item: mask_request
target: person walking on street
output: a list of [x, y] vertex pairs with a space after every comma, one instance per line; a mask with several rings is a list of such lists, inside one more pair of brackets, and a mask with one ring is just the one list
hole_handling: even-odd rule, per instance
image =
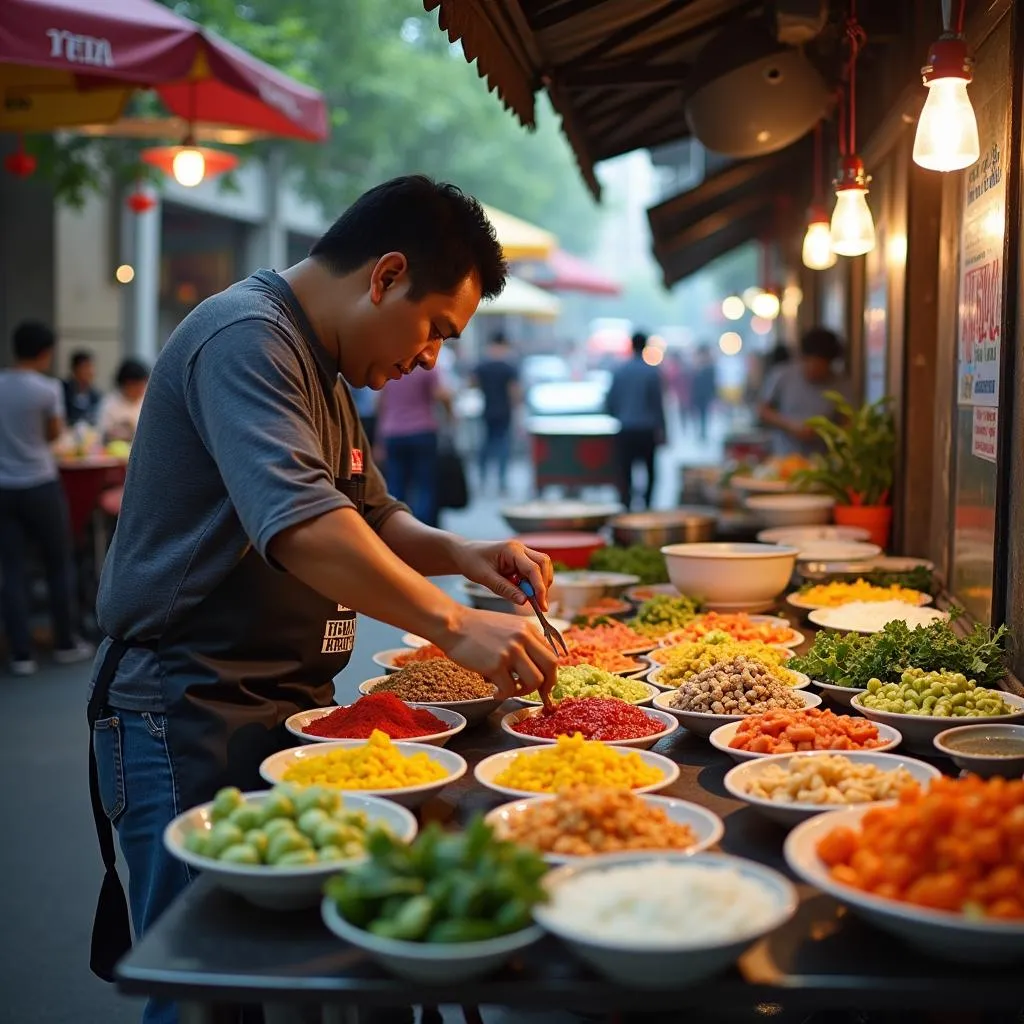
[[64, 404], [62, 383], [47, 374], [53, 363], [55, 336], [49, 327], [39, 322], [23, 322], [13, 333], [14, 367], [0, 371], [0, 608], [10, 650], [11, 674], [26, 676], [38, 671], [31, 637], [28, 552], [38, 548], [45, 567], [54, 643], [53, 659], [63, 665], [89, 659], [94, 649], [75, 638], [74, 568], [68, 509], [55, 460], [50, 447], [64, 429]]
[[397, 501], [409, 503], [414, 517], [428, 526], [437, 526], [439, 496], [437, 492], [439, 438], [438, 407], [443, 409], [450, 423], [452, 416], [451, 396], [441, 378], [441, 371], [436, 367], [430, 371], [405, 376], [388, 384], [381, 392], [377, 412], [377, 431], [385, 457], [385, 477], [391, 494]]
[[485, 357], [473, 371], [473, 380], [482, 393], [484, 404], [483, 415], [484, 435], [479, 454], [479, 473], [481, 489], [485, 486], [489, 466], [494, 465], [497, 475], [499, 491], [503, 496], [507, 491], [507, 476], [510, 457], [513, 414], [520, 397], [519, 377], [517, 369], [512, 361], [508, 338], [500, 330], [492, 335]]
[[70, 361], [70, 376], [63, 383], [66, 425], [73, 428], [79, 422], [95, 425], [102, 396], [94, 386], [95, 378], [95, 365], [92, 353], [86, 350], [77, 350], [72, 355]]
[[[550, 558], [515, 541], [473, 542], [423, 524], [387, 492], [348, 389], [383, 386], [434, 367], [443, 342], [462, 333], [483, 298], [500, 294], [508, 271], [493, 228], [479, 203], [454, 186], [413, 175], [388, 181], [359, 197], [314, 244], [307, 258], [279, 273], [264, 269], [199, 304], [173, 332], [154, 365], [130, 457], [121, 512], [99, 585], [97, 612], [105, 637], [97, 654], [89, 703], [92, 808], [106, 871], [93, 936], [93, 970], [106, 979], [131, 939], [116, 869], [111, 824], [116, 828], [128, 869], [130, 918], [141, 936], [194, 876], [190, 869], [164, 851], [159, 836], [177, 812], [211, 799], [222, 785], [262, 789], [259, 766], [268, 755], [294, 744], [283, 724], [292, 713], [334, 703], [334, 677], [346, 667], [354, 645], [357, 611], [428, 639], [459, 664], [489, 678], [502, 698], [554, 686], [557, 659], [527, 618], [466, 608], [425, 577], [461, 574], [519, 605], [527, 598], [509, 579], [516, 574], [531, 583], [543, 608], [552, 576]], [[174, 1006], [150, 1000], [144, 1013], [146, 1024], [175, 1022]]]
[[644, 361], [643, 354], [648, 342], [648, 335], [638, 332], [632, 336], [632, 357], [615, 369], [606, 399], [606, 412], [619, 421], [620, 429], [617, 439], [617, 447], [620, 500], [627, 511], [632, 507], [633, 491], [633, 466], [642, 462], [647, 475], [643, 498], [644, 509], [651, 507], [655, 484], [655, 451], [665, 440], [665, 417], [662, 384], [658, 369]]
[[708, 346], [703, 346], [697, 350], [696, 363], [692, 381], [692, 408], [697, 421], [699, 439], [703, 442], [707, 442], [710, 412], [717, 395], [717, 384], [715, 364]]

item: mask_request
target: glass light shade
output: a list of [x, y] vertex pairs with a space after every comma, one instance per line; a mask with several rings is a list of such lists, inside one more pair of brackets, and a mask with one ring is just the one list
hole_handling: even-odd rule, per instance
[[965, 168], [976, 162], [980, 155], [979, 135], [975, 113], [967, 92], [968, 80], [962, 77], [935, 78], [926, 84], [928, 95], [917, 125], [913, 151], [913, 161], [926, 169], [948, 172]]
[[833, 251], [839, 255], [851, 257], [865, 254], [875, 247], [875, 230], [872, 215], [866, 200], [867, 188], [846, 187], [837, 190], [835, 207], [831, 219], [830, 232]]
[[751, 304], [751, 310], [755, 316], [759, 317], [766, 320], [773, 320], [778, 317], [781, 304], [778, 296], [774, 293], [770, 291], [765, 291], [754, 298]]
[[203, 153], [197, 149], [189, 147], [182, 147], [174, 156], [172, 162], [172, 172], [175, 179], [179, 184], [185, 187], [195, 187], [204, 179], [206, 172], [206, 161]]
[[832, 248], [832, 239], [830, 225], [828, 220], [816, 220], [809, 223], [803, 240], [802, 251], [802, 262], [808, 269], [817, 270], [827, 270], [836, 264], [837, 257]]

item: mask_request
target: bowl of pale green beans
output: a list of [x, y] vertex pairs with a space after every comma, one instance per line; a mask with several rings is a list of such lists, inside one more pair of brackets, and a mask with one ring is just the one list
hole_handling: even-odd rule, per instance
[[928, 671], [912, 668], [904, 671], [898, 682], [883, 683], [876, 679], [870, 680], [866, 691], [859, 692], [851, 702], [851, 707], [870, 720], [892, 726], [901, 732], [905, 748], [925, 753], [934, 753], [934, 737], [954, 725], [1006, 723], [1024, 719], [1024, 699], [1008, 692], [978, 686], [976, 682], [960, 673], [944, 671]]

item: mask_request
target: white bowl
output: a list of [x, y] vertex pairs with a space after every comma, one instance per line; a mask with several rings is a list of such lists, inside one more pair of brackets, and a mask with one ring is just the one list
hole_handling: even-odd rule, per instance
[[453, 943], [424, 943], [383, 938], [349, 923], [341, 915], [332, 899], [325, 897], [321, 904], [322, 918], [329, 930], [342, 939], [367, 953], [371, 959], [397, 976], [409, 980], [441, 985], [466, 981], [479, 977], [499, 968], [514, 954], [534, 944], [544, 935], [542, 929], [536, 925], [496, 938], [475, 942]]
[[623, 595], [633, 603], [638, 605], [642, 604], [656, 596], [679, 597], [679, 593], [671, 583], [662, 584], [643, 584], [628, 588]]
[[[424, 754], [442, 767], [446, 773], [444, 777], [436, 781], [412, 786], [392, 788], [347, 790], [343, 787], [333, 787], [342, 792], [378, 796], [406, 807], [418, 807], [444, 787], [456, 781], [466, 773], [468, 766], [466, 761], [458, 754], [443, 748], [405, 741], [396, 741], [392, 744], [404, 755]], [[280, 751], [267, 758], [261, 763], [259, 771], [262, 778], [273, 785], [283, 783], [286, 770], [292, 765], [312, 757], [321, 756], [335, 749], [349, 749], [365, 745], [367, 740], [335, 740], [328, 744], [305, 745]]]
[[[639, 798], [650, 807], [661, 809], [672, 822], [690, 827], [696, 840], [693, 846], [680, 852], [690, 854], [701, 852], [717, 844], [724, 833], [724, 824], [719, 816], [697, 804], [675, 798], [642, 793]], [[509, 823], [531, 807], [554, 798], [551, 793], [512, 801], [501, 805], [486, 814], [485, 821], [492, 826], [499, 838], [509, 838]], [[555, 866], [577, 863], [590, 859], [590, 857], [549, 853], [542, 853], [546, 862]]]
[[[786, 596], [786, 602], [792, 607], [807, 612], [827, 608], [840, 608], [844, 605], [827, 605], [807, 600], [797, 591]], [[924, 607], [933, 603], [933, 596], [920, 592], [914, 592], [918, 594], [917, 607]], [[845, 604], [854, 603], [852, 600]]]
[[392, 674], [407, 666], [396, 664], [396, 658], [404, 654], [408, 654], [410, 650], [409, 645], [401, 648], [383, 650], [376, 653], [372, 656], [373, 663], [384, 670], [388, 674]]
[[[465, 717], [468, 725], [474, 725], [484, 720], [504, 701], [498, 694], [495, 687], [495, 696], [488, 698], [479, 698], [470, 700], [430, 702], [408, 702], [420, 707], [455, 711]], [[377, 685], [389, 678], [388, 676], [381, 676], [366, 680], [359, 684], [358, 691], [361, 695], [366, 695], [372, 692]]]
[[701, 600], [707, 607], [732, 610], [764, 611], [772, 607], [789, 583], [796, 562], [797, 548], [776, 545], [720, 542], [670, 545], [662, 548], [671, 582], [680, 592], [690, 594]]
[[1024, 698], [1004, 691], [998, 691], [1006, 704], [1016, 709], [1009, 714], [998, 716], [963, 717], [915, 715], [880, 711], [863, 705], [859, 694], [851, 702], [852, 708], [873, 722], [891, 725], [901, 731], [906, 749], [919, 753], [934, 754], [934, 739], [942, 732], [958, 725], [1007, 724], [1024, 720]]
[[[408, 647], [419, 648], [430, 645], [429, 640], [411, 633], [404, 633], [401, 638], [402, 643]], [[564, 632], [572, 624], [568, 619], [546, 616], [550, 625], [560, 632]], [[523, 617], [529, 614], [530, 618], [526, 619], [528, 625], [539, 632], [544, 633], [542, 628], [529, 605], [524, 605], [526, 611], [522, 612]]]
[[786, 768], [794, 758], [814, 758], [842, 756], [857, 764], [868, 764], [888, 773], [904, 768], [922, 788], [926, 788], [932, 779], [941, 777], [941, 772], [929, 764], [909, 757], [872, 751], [810, 751], [797, 754], [772, 755], [740, 763], [728, 771], [724, 779], [725, 788], [735, 798], [749, 804], [769, 819], [785, 826], [792, 826], [806, 819], [831, 810], [847, 808], [849, 804], [814, 804], [776, 801], [751, 795], [748, 790], [773, 764]]
[[765, 479], [749, 476], [735, 475], [730, 480], [729, 487], [739, 492], [744, 496], [751, 494], [779, 494], [794, 492], [794, 485], [787, 481], [775, 479]]
[[[467, 720], [463, 715], [445, 708], [410, 704], [411, 707], [424, 707], [448, 727], [436, 732], [415, 737], [403, 738], [403, 741], [442, 747], [446, 745], [451, 738], [466, 728]], [[322, 737], [304, 732], [305, 727], [337, 709], [334, 705], [305, 711], [291, 715], [284, 723], [287, 731], [304, 743], [319, 744], [336, 741], [337, 737]]]
[[798, 563], [824, 563], [863, 564], [865, 572], [872, 571], [870, 567], [872, 560], [882, 553], [880, 545], [858, 541], [832, 540], [834, 541], [810, 541], [799, 545]]
[[[719, 715], [702, 712], [695, 712], [673, 708], [668, 702], [676, 691], [667, 691], [658, 694], [654, 699], [653, 704], [655, 708], [670, 713], [678, 719], [684, 728], [695, 735], [707, 738], [717, 729], [725, 724], [742, 721], [747, 715]], [[821, 704], [821, 698], [805, 690], [794, 689], [793, 693], [803, 702], [805, 708], [816, 707]]]
[[544, 928], [557, 936], [583, 961], [605, 976], [630, 988], [678, 988], [719, 972], [735, 961], [747, 947], [787, 922], [795, 913], [799, 899], [794, 886], [780, 873], [755, 862], [723, 854], [663, 852], [619, 854], [590, 858], [554, 870], [545, 877], [544, 884], [551, 892], [583, 872], [601, 871], [623, 864], [667, 861], [708, 868], [739, 871], [748, 878], [756, 880], [772, 897], [776, 912], [766, 926], [753, 929], [719, 944], [710, 945], [681, 934], [677, 943], [650, 943], [642, 946], [625, 944], [623, 940], [599, 939], [559, 919], [548, 905], [539, 905], [535, 910], [535, 918]]
[[812, 680], [812, 685], [818, 689], [827, 699], [838, 705], [849, 707], [854, 697], [867, 692], [865, 688], [849, 687]]
[[[679, 725], [674, 717], [664, 712], [651, 708], [645, 708], [644, 713], [662, 727], [659, 732], [646, 736], [636, 738], [608, 741], [602, 741], [614, 746], [630, 747], [645, 750], [649, 749], [678, 729]], [[540, 707], [528, 707], [506, 714], [501, 720], [501, 729], [517, 743], [524, 746], [554, 744], [556, 740], [524, 734], [516, 731], [513, 726], [524, 719], [542, 714], [544, 709]]]
[[[642, 698], [625, 702], [638, 706], [644, 706], [648, 705], [659, 691], [657, 687], [650, 684], [639, 679], [635, 679], [634, 681], [645, 687], [647, 692]], [[542, 701], [528, 700], [522, 696], [517, 696], [511, 699], [520, 705], [528, 707], [541, 707]], [[645, 675], [647, 670], [637, 670], [640, 676]]]
[[959, 750], [953, 745], [958, 738], [980, 738], [1013, 739], [1024, 743], [1024, 725], [1005, 724], [958, 726], [941, 732], [934, 738], [934, 746], [941, 754], [952, 759], [959, 768], [984, 778], [999, 776], [1010, 778], [1020, 778], [1024, 773], [1024, 753], [1006, 755], [979, 753], [970, 753]]
[[[787, 619], [773, 615], [754, 614], [746, 616], [750, 622], [756, 624], [764, 624], [790, 631], [790, 636], [783, 642], [775, 642], [767, 646], [778, 647], [789, 649], [799, 647], [807, 639], [804, 635], [795, 629]], [[685, 631], [685, 627], [667, 634], [659, 639], [659, 646], [664, 647], [672, 646], [678, 643], [688, 642], [681, 634]]]
[[[521, 749], [508, 750], [491, 755], [479, 762], [475, 767], [474, 774], [477, 782], [494, 792], [513, 797], [529, 797], [541, 795], [534, 791], [515, 789], [497, 784], [494, 780], [500, 774], [518, 757], [532, 757], [546, 751], [546, 746], [529, 746]], [[645, 786], [635, 788], [631, 791], [638, 794], [658, 792], [672, 784], [678, 779], [680, 772], [679, 766], [668, 758], [648, 751], [609, 745], [608, 749], [621, 756], [637, 756], [649, 766], [656, 768], [663, 773], [663, 779]]]
[[858, 527], [827, 525], [811, 525], [807, 526], [780, 527], [761, 530], [757, 535], [757, 540], [764, 543], [780, 544], [801, 548], [800, 559], [804, 558], [803, 550], [806, 545], [834, 542], [864, 542], [869, 540], [870, 531]]
[[[217, 859], [195, 854], [185, 848], [185, 838], [192, 830], [212, 828], [212, 801], [193, 808], [175, 817], [163, 831], [163, 845], [171, 855], [213, 879], [221, 888], [239, 895], [256, 905], [270, 909], [294, 909], [317, 904], [327, 878], [362, 861], [364, 857], [301, 866], [283, 867], [226, 863]], [[365, 811], [371, 824], [386, 826], [396, 838], [408, 844], [416, 835], [418, 828], [416, 820], [408, 810], [390, 801], [359, 793], [347, 793], [342, 800], [345, 808], [354, 811]], [[268, 791], [243, 794], [247, 802], [262, 803]]]
[[[863, 635], [872, 635], [881, 631], [888, 622], [902, 621], [910, 628], [950, 619], [948, 613], [932, 608], [922, 607], [899, 601], [883, 602], [852, 602], [835, 607], [818, 608], [808, 613], [808, 620], [820, 628], [846, 633], [857, 633]], [[877, 625], [868, 624], [877, 616]]]
[[[661, 681], [661, 674], [666, 666], [659, 666], [648, 674], [648, 682], [660, 691], [676, 692], [681, 684], [673, 684]], [[786, 671], [797, 677], [795, 682], [789, 685], [791, 689], [798, 690], [808, 689], [812, 681], [806, 674], [787, 668]]]
[[[730, 722], [714, 730], [709, 737], [709, 741], [714, 748], [727, 755], [738, 763], [748, 761], [762, 759], [779, 755], [752, 752], [731, 747], [730, 744], [737, 732], [740, 722]], [[866, 752], [881, 753], [893, 750], [899, 746], [902, 741], [902, 736], [898, 730], [880, 723], [875, 723], [879, 739], [885, 741], [880, 745], [872, 748]], [[821, 752], [848, 754], [854, 751], [836, 750]]]
[[791, 870], [803, 880], [845, 904], [858, 916], [915, 946], [943, 959], [982, 964], [1010, 962], [1024, 957], [1024, 921], [989, 921], [971, 919], [959, 914], [929, 909], [867, 893], [835, 881], [817, 853], [817, 845], [823, 837], [837, 827], [858, 828], [863, 817], [876, 803], [822, 814], [800, 824], [789, 834], [784, 845], [785, 858]]
[[828, 524], [831, 520], [835, 499], [825, 495], [791, 493], [793, 494], [772, 494], [752, 496], [746, 499], [746, 506], [753, 513], [768, 527], [783, 527]]
[[639, 583], [639, 577], [635, 575], [587, 570], [573, 570], [564, 572], [555, 573], [550, 595], [551, 600], [558, 601], [563, 614], [570, 616], [577, 614], [579, 610], [604, 597], [618, 597], [628, 588]]

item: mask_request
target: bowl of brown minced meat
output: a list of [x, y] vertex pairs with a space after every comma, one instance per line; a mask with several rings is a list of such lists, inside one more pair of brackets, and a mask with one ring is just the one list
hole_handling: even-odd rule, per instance
[[359, 685], [359, 692], [364, 695], [373, 692], [391, 692], [400, 699], [412, 704], [450, 709], [463, 715], [469, 725], [482, 721], [502, 703], [495, 686], [477, 673], [469, 671], [446, 657], [411, 663], [396, 673], [367, 680]]

